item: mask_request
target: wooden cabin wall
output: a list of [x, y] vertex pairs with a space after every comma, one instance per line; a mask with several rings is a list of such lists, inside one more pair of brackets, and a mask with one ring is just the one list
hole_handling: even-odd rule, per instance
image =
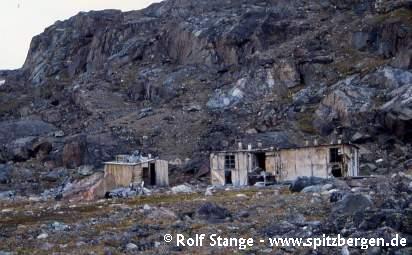
[[353, 162], [352, 176], [359, 176], [359, 149], [357, 148], [352, 148], [354, 152], [353, 156], [354, 164]]
[[212, 185], [225, 185], [225, 181], [224, 164], [224, 158], [225, 160], [224, 154], [218, 154], [212, 153], [210, 156], [210, 163], [211, 177]]
[[[266, 157], [265, 164], [267, 172], [273, 174], [278, 181], [287, 180], [293, 180], [300, 176], [313, 176], [327, 178], [331, 176], [330, 149], [340, 147], [346, 157], [346, 162], [348, 169], [347, 175], [356, 177], [359, 173], [359, 151], [356, 147], [347, 145], [332, 145], [330, 146], [321, 146], [292, 149], [285, 149], [277, 151], [266, 152]], [[224, 167], [225, 159], [225, 155], [235, 155], [236, 159], [236, 169], [232, 170], [232, 183], [236, 186], [248, 185], [248, 173], [252, 171], [256, 164], [256, 157], [252, 152], [240, 151], [231, 153], [212, 153], [210, 157], [210, 161], [212, 181], [212, 185], [225, 185], [225, 171]]]
[[156, 185], [159, 186], [167, 186], [169, 185], [168, 170], [168, 162], [163, 160], [156, 160], [155, 164], [156, 178]]
[[244, 186], [248, 185], [248, 172], [251, 170], [249, 166], [250, 157], [253, 156], [248, 154], [250, 153], [244, 152], [239, 152], [235, 154], [236, 167], [237, 168], [232, 170], [232, 182], [234, 186]]
[[266, 168], [266, 172], [271, 174], [275, 176], [277, 175], [277, 166], [279, 162], [278, 155], [280, 154], [277, 152], [268, 152], [270, 153], [266, 153], [266, 158], [265, 162]]
[[280, 180], [292, 180], [299, 176], [307, 176], [328, 177], [328, 173], [329, 151], [327, 147], [315, 147], [311, 148], [305, 148], [294, 150], [280, 150], [280, 157], [281, 173]]
[[346, 145], [343, 147], [343, 151], [346, 156], [347, 154], [347, 159], [348, 159], [346, 163], [347, 163], [348, 170], [346, 174], [346, 176], [358, 176], [359, 174], [359, 153], [358, 148]]
[[143, 170], [142, 165], [136, 165], [134, 166], [133, 167], [133, 175], [132, 182], [135, 183], [141, 183], [143, 180]]
[[130, 186], [129, 185], [133, 180], [133, 166], [124, 165], [110, 164], [106, 164], [105, 167], [105, 176], [110, 175], [114, 177], [114, 181], [116, 185], [117, 186], [126, 187]]

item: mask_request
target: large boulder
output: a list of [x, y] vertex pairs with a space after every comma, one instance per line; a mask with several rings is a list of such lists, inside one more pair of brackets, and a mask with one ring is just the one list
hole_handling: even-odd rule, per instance
[[326, 179], [321, 178], [317, 177], [309, 177], [303, 176], [295, 179], [290, 186], [289, 189], [292, 192], [300, 192], [306, 188], [310, 186], [321, 185], [319, 184], [324, 184], [329, 181]]
[[52, 151], [53, 147], [52, 143], [46, 140], [43, 140], [36, 142], [32, 147], [33, 154], [39, 159], [43, 159]]
[[66, 199], [79, 200], [79, 201], [84, 200], [88, 200], [86, 201], [93, 200], [99, 198], [103, 198], [107, 192], [116, 188], [115, 183], [114, 177], [111, 175], [106, 176], [102, 173], [99, 172], [92, 175], [72, 183], [69, 183], [63, 188], [61, 196]]
[[374, 204], [368, 196], [361, 194], [355, 194], [351, 193], [346, 195], [342, 198], [343, 199], [336, 203], [334, 209], [333, 207], [333, 212], [345, 215], [352, 215], [357, 212], [362, 211], [366, 209], [374, 206]]
[[198, 218], [209, 221], [216, 221], [223, 220], [229, 217], [231, 217], [231, 213], [225, 208], [221, 207], [216, 204], [208, 202], [200, 206], [197, 211], [196, 214]]
[[181, 193], [192, 193], [194, 192], [192, 186], [191, 186], [188, 184], [180, 184], [182, 185], [175, 186], [171, 188], [172, 192], [176, 194]]
[[37, 141], [37, 137], [30, 136], [30, 137], [19, 138], [8, 145], [8, 150], [11, 155], [12, 159], [15, 161], [23, 161], [27, 160], [33, 156], [33, 146], [36, 141]]
[[29, 136], [27, 137], [19, 138], [13, 141], [6, 145], [5, 150], [8, 159], [15, 161], [25, 161], [33, 157], [37, 157], [39, 159], [43, 159], [50, 153], [52, 149], [52, 145], [49, 141], [45, 140], [39, 140], [39, 138], [34, 136]]

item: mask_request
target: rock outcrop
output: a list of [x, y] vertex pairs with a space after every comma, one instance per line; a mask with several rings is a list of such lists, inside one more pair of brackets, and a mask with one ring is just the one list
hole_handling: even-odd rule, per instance
[[[340, 138], [347, 142], [355, 141], [362, 146], [362, 170], [380, 173], [404, 170], [403, 166], [412, 153], [411, 143], [411, 87], [412, 11], [410, 1], [339, 1], [333, 0], [293, 1], [232, 1], [166, 0], [139, 11], [123, 12], [115, 10], [81, 13], [65, 21], [58, 21], [32, 40], [26, 62], [21, 70], [0, 72], [0, 162], [19, 161], [19, 167], [29, 167], [24, 163], [31, 160], [31, 167], [53, 169], [61, 167], [75, 168], [84, 164], [100, 167], [102, 162], [118, 154], [139, 150], [183, 163], [179, 168], [196, 172], [206, 161], [210, 151], [234, 147], [240, 140], [264, 143], [300, 144], [307, 138], [329, 143]], [[37, 157], [28, 141], [31, 137], [51, 144], [41, 146], [41, 156]], [[368, 167], [378, 159], [383, 160], [378, 167]], [[72, 141], [76, 137], [82, 137], [82, 141]]]

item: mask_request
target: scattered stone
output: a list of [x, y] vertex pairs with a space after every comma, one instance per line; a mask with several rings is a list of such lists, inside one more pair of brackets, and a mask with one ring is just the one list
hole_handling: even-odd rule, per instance
[[64, 131], [60, 130], [55, 132], [54, 131], [54, 136], [58, 138], [60, 137], [64, 137], [65, 135]]
[[61, 177], [62, 176], [61, 173], [63, 173], [59, 170], [61, 169], [56, 169], [50, 172], [46, 175], [43, 177], [41, 178], [45, 181], [50, 182], [54, 182], [58, 181]]
[[333, 185], [329, 183], [324, 185], [321, 187], [322, 192], [323, 191], [328, 191], [332, 189], [333, 189]]
[[213, 193], [211, 189], [207, 189], [205, 192], [205, 196], [213, 196]]
[[301, 190], [302, 193], [308, 193], [321, 192], [322, 190], [322, 186], [320, 185], [314, 185], [312, 186], [308, 186]]
[[52, 229], [54, 229], [56, 231], [65, 231], [70, 229], [71, 228], [67, 225], [63, 223], [55, 221], [55, 223], [54, 221], [51, 225]]
[[38, 234], [37, 239], [47, 239], [49, 235], [47, 233], [43, 233], [39, 235]]
[[106, 194], [106, 198], [124, 198], [133, 197], [138, 195], [137, 191], [130, 188], [118, 188], [111, 191]]
[[196, 104], [191, 104], [183, 108], [185, 111], [190, 112], [196, 112], [201, 111], [202, 107], [200, 105]]
[[138, 248], [138, 246], [136, 244], [132, 243], [128, 243], [126, 246], [126, 250], [134, 250]]
[[172, 192], [176, 194], [181, 193], [193, 193], [193, 189], [190, 185], [186, 184], [181, 184], [183, 185], [179, 185], [171, 188]]
[[246, 218], [250, 216], [250, 213], [247, 211], [241, 211], [240, 213], [239, 211], [238, 217], [242, 218]]
[[264, 182], [257, 182], [253, 185], [256, 187], [265, 187], [266, 185], [266, 183]]
[[88, 176], [92, 175], [94, 170], [94, 166], [90, 165], [83, 165], [77, 168], [77, 173], [80, 175], [84, 176]]
[[152, 208], [148, 214], [147, 217], [153, 219], [177, 219], [177, 215], [172, 211], [166, 208], [162, 207], [158, 208]]
[[14, 191], [2, 191], [4, 192], [0, 192], [0, 200], [8, 200], [13, 198], [14, 196], [15, 198], [16, 192]]

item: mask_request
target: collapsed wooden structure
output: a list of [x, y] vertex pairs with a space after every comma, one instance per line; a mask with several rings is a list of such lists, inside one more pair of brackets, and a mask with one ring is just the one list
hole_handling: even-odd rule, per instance
[[326, 178], [331, 177], [358, 176], [359, 172], [359, 148], [352, 144], [332, 144], [287, 148], [264, 148], [252, 149], [250, 144], [247, 149], [242, 149], [239, 143], [239, 150], [213, 152], [210, 156], [211, 180], [213, 185], [225, 185], [230, 184], [237, 186], [253, 185], [257, 182], [276, 181], [283, 181], [292, 180], [299, 176], [314, 176]]

